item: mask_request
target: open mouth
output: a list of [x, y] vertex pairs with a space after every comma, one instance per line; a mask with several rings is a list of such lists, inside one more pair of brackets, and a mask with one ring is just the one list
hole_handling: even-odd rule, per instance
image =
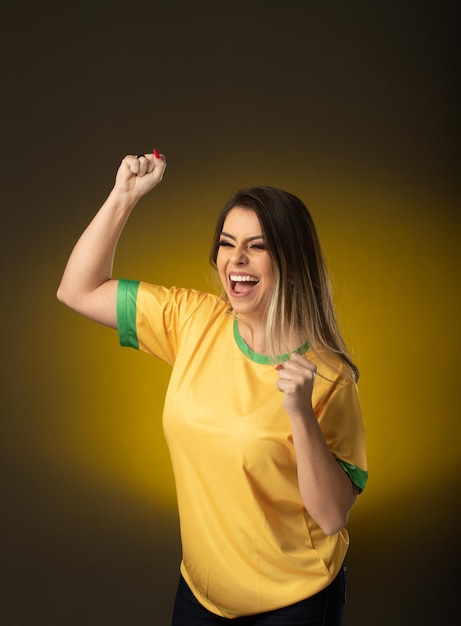
[[237, 274], [229, 274], [229, 281], [232, 294], [239, 296], [246, 295], [252, 291], [256, 287], [260, 281], [257, 277], [251, 275]]

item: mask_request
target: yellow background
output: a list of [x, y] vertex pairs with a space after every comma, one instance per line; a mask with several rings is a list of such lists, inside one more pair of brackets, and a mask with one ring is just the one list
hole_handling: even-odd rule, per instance
[[[122, 156], [158, 148], [167, 155], [168, 167], [163, 184], [139, 204], [119, 244], [115, 275], [212, 290], [214, 280], [206, 258], [217, 211], [237, 188], [261, 183], [282, 187], [303, 198], [314, 216], [332, 274], [342, 327], [362, 373], [359, 386], [367, 432], [370, 480], [350, 518], [349, 597], [345, 625], [366, 626], [449, 623], [456, 609], [451, 597], [459, 551], [460, 412], [458, 407], [460, 198], [456, 151], [459, 138], [455, 33], [451, 2], [429, 5], [407, 2], [371, 8], [369, 2], [238, 2], [112, 3], [110, 11], [97, 3], [19, 2], [2, 10], [4, 141], [2, 159], [2, 480], [3, 566], [8, 574], [0, 613], [8, 626], [168, 624], [180, 555], [174, 488], [160, 421], [169, 368], [134, 351], [120, 349], [115, 332], [78, 317], [57, 302], [55, 292], [72, 245], [108, 193]], [[443, 607], [431, 599], [443, 592]]]

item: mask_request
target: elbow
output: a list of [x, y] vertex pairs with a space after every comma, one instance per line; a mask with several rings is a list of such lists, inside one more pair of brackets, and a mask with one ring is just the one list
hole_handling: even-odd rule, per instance
[[61, 285], [57, 288], [56, 296], [59, 302], [64, 303], [65, 303], [65, 299]]
[[344, 529], [347, 524], [348, 518], [348, 511], [346, 514], [342, 511], [338, 511], [336, 512], [330, 512], [320, 516], [320, 514], [313, 518], [320, 528], [325, 535], [330, 536], [334, 535]]
[[58, 288], [56, 294], [58, 301], [66, 305], [71, 307], [70, 299], [69, 294], [67, 294], [65, 289], [63, 287], [62, 283], [61, 283]]
[[78, 309], [78, 300], [73, 292], [65, 288], [61, 282], [58, 288], [56, 294], [58, 301], [70, 308], [76, 310]]
[[[330, 536], [334, 535], [341, 531], [346, 527], [350, 512], [357, 498], [358, 492], [358, 488], [347, 479], [349, 484], [346, 489], [337, 491], [336, 495], [329, 498], [323, 496], [309, 499], [304, 495], [303, 502], [306, 509], [311, 517], [316, 523], [325, 535]], [[323, 495], [325, 490], [322, 490]]]
[[347, 516], [345, 519], [339, 520], [341, 519], [328, 521], [319, 525], [321, 529], [325, 535], [330, 536], [334, 535], [344, 529], [347, 523]]
[[[67, 281], [59, 285], [56, 294], [58, 301], [62, 303], [77, 313], [85, 317], [115, 329], [117, 328], [116, 302], [116, 288], [108, 291], [103, 288], [102, 293], [98, 288], [91, 291], [87, 291], [73, 287], [72, 282]], [[117, 284], [114, 280], [112, 286]]]
[[348, 496], [346, 500], [337, 501], [333, 503], [328, 507], [319, 511], [318, 519], [316, 521], [325, 535], [331, 536], [336, 534], [345, 528], [347, 524], [350, 512], [358, 496], [358, 489], [354, 484], [352, 490], [348, 492]]

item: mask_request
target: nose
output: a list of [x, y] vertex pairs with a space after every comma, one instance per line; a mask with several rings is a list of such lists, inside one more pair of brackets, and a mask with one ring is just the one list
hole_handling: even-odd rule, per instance
[[247, 262], [247, 257], [245, 248], [244, 248], [240, 246], [237, 246], [233, 249], [231, 259], [232, 263], [236, 264], [237, 265], [243, 264]]

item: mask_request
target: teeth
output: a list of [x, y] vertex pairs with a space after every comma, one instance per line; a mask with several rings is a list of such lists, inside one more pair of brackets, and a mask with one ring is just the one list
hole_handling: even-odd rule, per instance
[[247, 276], [237, 275], [239, 276], [234, 275], [230, 275], [230, 280], [236, 282], [258, 282], [260, 281], [256, 278], [251, 276]]

